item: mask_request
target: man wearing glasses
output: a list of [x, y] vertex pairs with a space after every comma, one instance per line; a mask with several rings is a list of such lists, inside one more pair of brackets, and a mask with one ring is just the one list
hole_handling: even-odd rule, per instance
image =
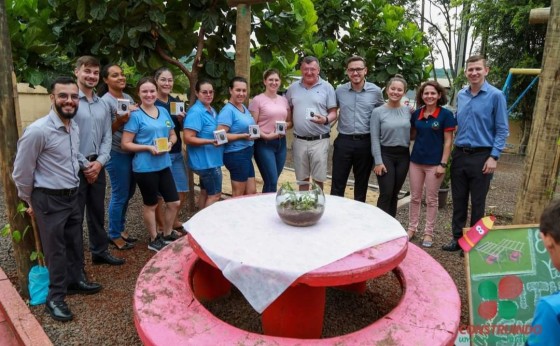
[[[292, 149], [296, 179], [300, 181], [309, 181], [311, 177], [316, 184], [323, 188], [323, 184], [327, 177], [327, 171], [328, 151], [330, 143], [330, 124], [336, 121], [337, 115], [336, 97], [334, 89], [331, 84], [319, 77], [320, 67], [317, 57], [308, 56], [303, 59], [300, 67], [302, 76], [301, 80], [293, 83], [288, 89], [286, 95], [289, 104], [292, 109], [293, 119], [294, 138]], [[307, 185], [300, 185], [300, 189], [307, 189]]]
[[81, 212], [78, 205], [79, 167], [79, 158], [83, 158], [79, 152], [79, 130], [76, 122], [72, 120], [77, 111], [79, 102], [78, 87], [70, 77], [59, 77], [52, 83], [50, 99], [52, 104], [51, 112], [28, 126], [18, 142], [13, 174], [13, 179], [17, 188], [19, 197], [28, 204], [27, 213], [36, 219], [42, 244], [44, 255], [48, 269], [50, 281], [45, 310], [56, 320], [67, 321], [72, 319], [73, 315], [64, 300], [68, 293], [97, 293], [101, 288], [100, 284], [87, 282], [83, 275], [82, 222]]
[[346, 60], [347, 71], [350, 82], [339, 86], [336, 90], [336, 96], [339, 109], [338, 130], [338, 135], [334, 143], [331, 195], [344, 196], [346, 186], [350, 171], [353, 170], [354, 178], [354, 199], [365, 203], [368, 183], [373, 165], [373, 158], [371, 152], [370, 125], [370, 119], [373, 109], [384, 104], [381, 89], [376, 85], [365, 80], [367, 69], [365, 59], [359, 56], [352, 56]]

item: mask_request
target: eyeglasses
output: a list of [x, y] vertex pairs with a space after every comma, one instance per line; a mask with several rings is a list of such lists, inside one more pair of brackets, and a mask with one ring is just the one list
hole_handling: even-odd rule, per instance
[[212, 90], [204, 90], [200, 91], [201, 94], [206, 95], [213, 95], [214, 93], [214, 91]]
[[72, 94], [60, 93], [55, 95], [58, 99], [67, 100], [70, 98], [74, 101], [78, 101], [79, 99], [79, 94]]
[[347, 72], [351, 74], [356, 73], [360, 73], [365, 70], [365, 67], [361, 67], [363, 68], [349, 68], [348, 67]]

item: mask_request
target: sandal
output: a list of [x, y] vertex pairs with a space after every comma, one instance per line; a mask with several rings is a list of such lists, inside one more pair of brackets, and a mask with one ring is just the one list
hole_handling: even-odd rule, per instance
[[122, 238], [110, 239], [110, 242], [119, 250], [128, 250], [133, 248], [134, 246], [134, 245], [126, 241], [126, 240], [121, 237]]
[[415, 231], [408, 230], [407, 233], [409, 241], [410, 241], [414, 238], [415, 234]]
[[187, 230], [182, 226], [184, 225], [179, 225], [181, 226], [174, 227], [173, 230], [175, 230], [178, 234], [179, 232], [180, 236], [184, 236], [188, 234]]
[[422, 244], [423, 247], [430, 248], [433, 246], [433, 236], [431, 235], [424, 235], [423, 241]]
[[139, 239], [135, 238], [128, 236], [128, 233], [125, 237], [124, 233], [125, 234], [124, 232], [121, 233], [121, 237], [125, 242], [129, 243], [133, 243], [137, 241]]

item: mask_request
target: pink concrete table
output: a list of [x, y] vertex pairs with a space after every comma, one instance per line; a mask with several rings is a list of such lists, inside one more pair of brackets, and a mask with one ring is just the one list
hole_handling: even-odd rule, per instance
[[[403, 260], [407, 254], [408, 240], [406, 236], [359, 251], [339, 260], [307, 273], [297, 279], [285, 292], [263, 311], [262, 318], [263, 330], [265, 335], [279, 336], [294, 338], [319, 339], [322, 331], [325, 302], [326, 287], [337, 286], [359, 292], [364, 292], [366, 287], [366, 280], [380, 276], [396, 268]], [[231, 285], [223, 276], [221, 272], [193, 237], [189, 235], [188, 239], [193, 250], [202, 260], [193, 276], [193, 290], [196, 297], [201, 300], [209, 300], [221, 297], [229, 293]]]

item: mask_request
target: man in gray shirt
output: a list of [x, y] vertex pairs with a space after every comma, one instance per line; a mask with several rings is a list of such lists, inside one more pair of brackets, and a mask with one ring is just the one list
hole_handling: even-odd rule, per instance
[[106, 178], [104, 166], [110, 158], [110, 154], [112, 137], [110, 108], [93, 92], [99, 81], [100, 63], [96, 58], [89, 56], [82, 56], [77, 60], [75, 72], [78, 81], [79, 93], [79, 107], [75, 119], [80, 129], [80, 152], [86, 159], [79, 163], [82, 170], [79, 174], [80, 182], [78, 197], [79, 204], [83, 217], [87, 207], [87, 221], [89, 237], [90, 250], [92, 254], [92, 263], [97, 264], [106, 263], [112, 265], [120, 265], [124, 263], [124, 259], [117, 258], [111, 255], [108, 250], [108, 237], [104, 227]]
[[73, 315], [64, 300], [66, 295], [73, 293], [92, 294], [101, 290], [101, 285], [88, 282], [83, 275], [82, 218], [77, 201], [77, 192], [79, 184], [79, 130], [77, 124], [71, 119], [75, 116], [78, 106], [78, 87], [70, 77], [59, 77], [52, 83], [50, 97], [52, 105], [50, 113], [29, 125], [18, 142], [16, 157], [14, 163], [13, 179], [17, 188], [19, 197], [28, 204], [27, 214], [36, 218], [50, 280], [45, 310], [56, 320], [67, 321], [72, 319]]
[[350, 81], [336, 88], [337, 101], [339, 109], [338, 128], [338, 135], [334, 143], [334, 149], [332, 161], [332, 178], [331, 195], [344, 196], [346, 186], [350, 171], [353, 168], [354, 180], [354, 199], [365, 203], [369, 179], [373, 165], [373, 158], [371, 153], [370, 120], [373, 109], [384, 104], [381, 89], [376, 85], [365, 80], [367, 69], [365, 59], [359, 56], [353, 56], [346, 60], [346, 71]]
[[[336, 120], [336, 97], [334, 89], [330, 84], [319, 77], [320, 67], [317, 58], [309, 56], [302, 59], [301, 68], [302, 79], [293, 83], [287, 90], [286, 97], [292, 110], [293, 119], [294, 139], [292, 146], [292, 151], [297, 181], [309, 181], [310, 177], [322, 188], [327, 176], [327, 166], [330, 131], [330, 124]], [[308, 187], [300, 185], [301, 191]]]

